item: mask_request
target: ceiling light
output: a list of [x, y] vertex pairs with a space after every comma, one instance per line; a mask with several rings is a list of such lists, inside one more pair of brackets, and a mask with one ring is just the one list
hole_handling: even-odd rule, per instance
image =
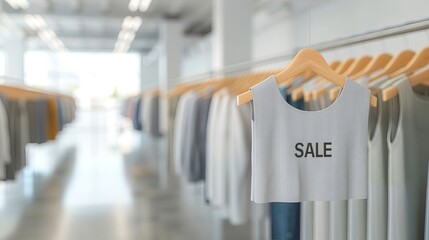
[[21, 8], [25, 10], [26, 9], [28, 9], [30, 4], [29, 4], [28, 0], [19, 0], [18, 3]]
[[7, 3], [14, 9], [19, 9], [20, 7], [16, 1], [14, 0], [6, 0]]
[[131, 12], [136, 12], [139, 8], [139, 6], [140, 0], [130, 0], [128, 7]]
[[129, 16], [128, 16], [124, 18], [122, 25], [122, 29], [129, 29], [133, 23], [133, 17]]
[[141, 0], [140, 4], [139, 9], [141, 12], [146, 12], [148, 9], [152, 1], [153, 0]]
[[28, 9], [29, 5], [29, 4], [28, 0], [6, 0], [6, 1], [12, 8], [17, 9]]
[[134, 33], [136, 32], [128, 32], [128, 34], [127, 34], [125, 39], [124, 40], [128, 42], [132, 42], [134, 39], [136, 34]]
[[118, 39], [124, 39], [125, 38], [127, 33], [128, 33], [128, 31], [124, 29], [122, 29], [119, 34], [118, 37]]
[[54, 31], [50, 29], [46, 29], [38, 32], [38, 36], [44, 41], [48, 43], [50, 43], [54, 39], [58, 38], [57, 37]]
[[37, 31], [43, 29], [44, 29], [48, 26], [47, 25], [43, 18], [39, 15], [26, 15], [24, 18], [24, 19], [27, 24], [33, 31]]
[[142, 23], [142, 18], [137, 16], [133, 18], [132, 26], [131, 27], [134, 31], [138, 31], [138, 30], [140, 27]]

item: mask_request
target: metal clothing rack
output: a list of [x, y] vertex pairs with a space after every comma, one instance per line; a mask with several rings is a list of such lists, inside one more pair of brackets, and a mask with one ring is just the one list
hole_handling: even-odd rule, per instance
[[[429, 18], [428, 18], [403, 24], [382, 29], [335, 40], [312, 45], [311, 47], [321, 51], [325, 51], [353, 45], [360, 44], [372, 41], [396, 36], [419, 31], [429, 29]], [[298, 52], [301, 48], [296, 48], [292, 50], [264, 58], [252, 61], [243, 62], [231, 65], [222, 69], [192, 76], [178, 78], [176, 82], [190, 82], [237, 73], [248, 70], [254, 67], [262, 66], [292, 59]]]

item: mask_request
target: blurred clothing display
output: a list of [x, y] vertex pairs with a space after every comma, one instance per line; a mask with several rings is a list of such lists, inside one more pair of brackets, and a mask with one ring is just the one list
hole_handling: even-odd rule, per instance
[[53, 93], [40, 92], [32, 89], [24, 89], [14, 86], [0, 85], [0, 134], [1, 142], [0, 149], [2, 158], [0, 162], [0, 176], [2, 180], [14, 180], [17, 173], [27, 165], [26, 150], [26, 145], [30, 143], [41, 144], [55, 139], [58, 133], [64, 129], [65, 125], [72, 122], [75, 117], [76, 104], [73, 98], [62, 95], [57, 95]]
[[122, 103], [121, 109], [120, 111], [122, 116], [126, 117], [131, 120], [133, 127], [135, 130], [147, 132], [154, 137], [158, 137], [162, 136], [160, 122], [160, 96], [156, 94], [151, 94], [150, 92], [147, 94], [141, 94], [125, 99]]

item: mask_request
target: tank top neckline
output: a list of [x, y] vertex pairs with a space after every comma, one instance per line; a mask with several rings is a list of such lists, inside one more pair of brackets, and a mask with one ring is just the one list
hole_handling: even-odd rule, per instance
[[[427, 96], [421, 95], [415, 92], [412, 87], [410, 83], [409, 82], [409, 78], [406, 76], [404, 76], [405, 78], [406, 79], [402, 81], [407, 81], [408, 82], [404, 83], [405, 87], [404, 87], [408, 93], [409, 93], [413, 100], [416, 104], [419, 104], [427, 106], [429, 103], [429, 97]], [[402, 84], [402, 82], [401, 80], [398, 84]]]
[[286, 108], [288, 108], [300, 114], [302, 113], [305, 114], [314, 114], [332, 111], [336, 109], [343, 101], [343, 97], [344, 98], [346, 94], [348, 94], [350, 86], [349, 85], [350, 80], [347, 76], [345, 79], [346, 79], [345, 84], [342, 88], [336, 99], [327, 107], [323, 109], [319, 110], [303, 110], [296, 108], [287, 102], [282, 96], [278, 88], [278, 87], [275, 76], [272, 76], [272, 81], [270, 81], [272, 85], [275, 92], [275, 99], [279, 101], [281, 104], [286, 105]]

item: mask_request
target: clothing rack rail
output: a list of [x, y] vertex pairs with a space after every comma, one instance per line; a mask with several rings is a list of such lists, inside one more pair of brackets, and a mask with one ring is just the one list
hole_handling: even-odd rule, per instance
[[[348, 37], [320, 43], [311, 46], [311, 47], [320, 51], [326, 51], [368, 42], [372, 41], [396, 36], [429, 29], [429, 18], [410, 22], [403, 24], [355, 35]], [[249, 70], [254, 67], [262, 66], [292, 59], [302, 48], [296, 48], [292, 50], [256, 60], [243, 62], [231, 65], [219, 70], [211, 71], [201, 74], [185, 77], [176, 78], [176, 82], [190, 82], [199, 81], [203, 79], [219, 77], [238, 73]]]

